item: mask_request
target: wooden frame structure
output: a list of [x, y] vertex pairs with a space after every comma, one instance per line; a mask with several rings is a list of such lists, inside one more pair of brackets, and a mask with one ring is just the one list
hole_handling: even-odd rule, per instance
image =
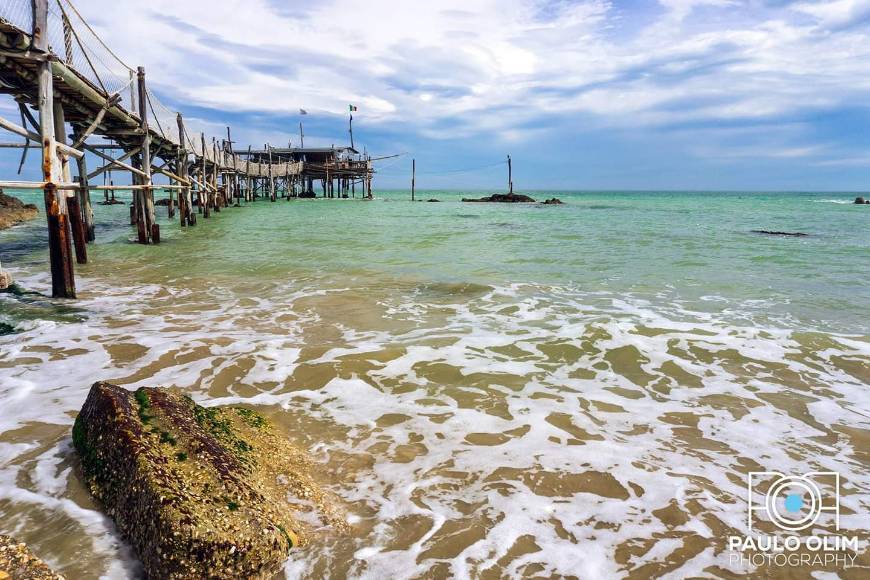
[[[339, 180], [339, 191], [347, 191], [347, 184], [362, 182], [370, 196], [372, 171], [370, 159], [305, 166], [305, 160], [271, 149], [235, 153], [229, 127], [226, 139], [208, 141], [204, 133], [192, 135], [186, 130], [183, 116], [163, 106], [147, 86], [144, 67], [129, 68], [102, 41], [78, 13], [70, 0], [8, 0], [0, 9], [0, 93], [10, 94], [20, 106], [20, 124], [0, 117], [0, 127], [24, 138], [24, 143], [2, 145], [23, 148], [22, 167], [29, 149], [41, 148], [42, 182], [0, 181], [0, 188], [43, 189], [48, 228], [53, 297], [75, 298], [76, 294], [73, 255], [78, 263], [87, 263], [87, 244], [95, 239], [91, 191], [104, 190], [109, 204], [109, 192], [120, 190], [132, 191], [131, 219], [139, 244], [159, 244], [161, 231], [155, 215], [154, 190], [168, 191], [168, 216], [173, 219], [177, 210], [180, 226], [194, 226], [199, 213], [205, 218], [225, 207], [267, 196], [275, 202], [279, 190], [286, 197], [299, 196], [300, 184], [322, 179], [325, 191], [333, 191], [332, 179]], [[94, 179], [117, 170], [131, 174], [132, 185], [92, 184]], [[101, 161], [101, 166], [88, 172], [86, 152]], [[169, 178], [168, 186], [153, 182], [156, 174]], [[120, 63], [115, 70], [100, 69], [107, 61]], [[72, 180], [71, 160], [75, 161], [78, 178]], [[96, 136], [103, 138], [98, 143], [88, 140]], [[63, 47], [63, 54], [56, 54], [55, 47]]]

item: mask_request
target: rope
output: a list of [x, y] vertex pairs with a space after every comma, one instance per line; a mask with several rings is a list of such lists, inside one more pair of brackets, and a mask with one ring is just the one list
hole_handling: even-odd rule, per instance
[[[75, 39], [81, 50], [83, 56], [93, 72], [96, 79], [107, 96], [109, 96], [109, 92], [108, 90], [102, 81], [99, 74], [95, 68], [82, 42], [71, 23], [67, 14], [62, 5], [58, 1], [58, 7], [60, 8], [64, 21], [64, 33], [68, 30]], [[73, 53], [71, 41], [67, 49], [70, 55]], [[69, 66], [74, 66], [74, 62], [69, 62]], [[66, 33], [65, 35], [65, 42], [66, 40]]]
[[[120, 64], [128, 70], [132, 72], [136, 72], [125, 63], [106, 45], [95, 31], [94, 31], [77, 10], [70, 0], [63, 0], [84, 25], [111, 56]], [[57, 0], [59, 7], [61, 0]], [[63, 10], [62, 6], [60, 10]]]

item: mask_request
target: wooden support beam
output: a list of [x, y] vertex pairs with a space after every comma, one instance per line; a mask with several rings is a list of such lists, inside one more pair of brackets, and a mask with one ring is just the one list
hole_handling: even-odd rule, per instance
[[269, 189], [270, 195], [270, 202], [276, 202], [275, 189], [275, 185], [272, 171], [273, 167], [272, 150], [271, 145], [267, 144], [269, 161], [268, 168]]
[[131, 150], [125, 155], [117, 159], [113, 158], [94, 147], [87, 144], [83, 144], [84, 149], [107, 161], [108, 165], [102, 167], [89, 174], [87, 178], [91, 179], [107, 170], [113, 166], [130, 172], [141, 177], [147, 175], [144, 171], [133, 166], [122, 162], [123, 159], [133, 157], [141, 152], [141, 147]]
[[[208, 189], [204, 184], [208, 183], [206, 160], [207, 154], [206, 143], [204, 133], [201, 133], [202, 157], [202, 174], [201, 172], [202, 180], [200, 195], [201, 205], [204, 219], [210, 218], [210, 204], [209, 200], [210, 196]], [[203, 194], [205, 197], [203, 200]]]
[[[80, 188], [72, 196], [67, 198], [69, 222], [75, 249], [76, 261], [80, 264], [87, 264], [87, 258], [86, 235], [83, 214], [83, 200]], [[58, 101], [53, 102], [53, 121], [57, 142], [63, 144], [66, 139], [66, 126], [63, 105]], [[59, 153], [61, 165], [61, 174], [64, 182], [72, 182], [71, 171], [68, 157]]]
[[138, 98], [140, 121], [140, 127], [143, 132], [142, 141], [142, 168], [145, 173], [142, 178], [146, 187], [141, 193], [144, 210], [146, 237], [144, 241], [140, 239], [140, 243], [150, 243], [158, 244], [160, 240], [159, 224], [157, 224], [155, 215], [153, 193], [150, 188], [152, 184], [151, 165], [151, 153], [150, 149], [151, 141], [147, 117], [147, 94], [145, 80], [145, 68], [140, 66], [137, 73]]
[[[34, 132], [28, 130], [0, 116], [0, 127], [38, 143], [41, 142], [41, 136]], [[66, 155], [76, 158], [82, 157], [84, 153], [63, 143], [55, 143], [55, 149]], [[52, 98], [52, 109], [54, 106], [54, 101]]]
[[191, 222], [191, 218], [190, 182], [187, 178], [188, 166], [188, 154], [186, 148], [185, 130], [182, 116], [180, 112], [177, 115], [177, 122], [180, 146], [177, 153], [176, 172], [179, 178], [178, 182], [183, 185], [178, 197], [180, 220], [180, 225], [183, 227], [190, 225], [195, 225], [195, 218]]
[[[76, 298], [76, 293], [72, 252], [66, 200], [66, 196], [58, 193], [56, 184], [61, 181], [61, 165], [57, 153], [54, 122], [53, 81], [51, 64], [47, 61], [40, 63], [38, 77], [39, 81], [38, 102], [40, 135], [37, 140], [42, 144], [42, 159], [43, 175], [45, 183], [44, 196], [49, 238], [49, 250], [52, 278], [52, 296], [64, 298]], [[33, 47], [45, 54], [49, 52], [47, 32], [48, 8], [48, 0], [33, 0]]]

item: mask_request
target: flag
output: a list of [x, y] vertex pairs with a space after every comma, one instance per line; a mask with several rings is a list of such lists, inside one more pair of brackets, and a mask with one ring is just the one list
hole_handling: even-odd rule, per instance
[[300, 115], [306, 115], [308, 114], [306, 110], [301, 108], [299, 110]]
[[349, 105], [349, 111], [352, 112], [357, 111], [358, 109], [358, 107], [354, 105], [350, 104], [352, 105]]

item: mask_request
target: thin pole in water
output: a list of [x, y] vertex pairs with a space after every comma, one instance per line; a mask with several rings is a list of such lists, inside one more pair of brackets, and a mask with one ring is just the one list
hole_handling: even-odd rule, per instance
[[507, 159], [509, 175], [509, 194], [513, 194], [512, 170], [512, 162], [510, 154], [509, 156], [508, 154]]
[[412, 174], [411, 187], [412, 201], [415, 201], [415, 180], [416, 166], [415, 159], [412, 159]]

